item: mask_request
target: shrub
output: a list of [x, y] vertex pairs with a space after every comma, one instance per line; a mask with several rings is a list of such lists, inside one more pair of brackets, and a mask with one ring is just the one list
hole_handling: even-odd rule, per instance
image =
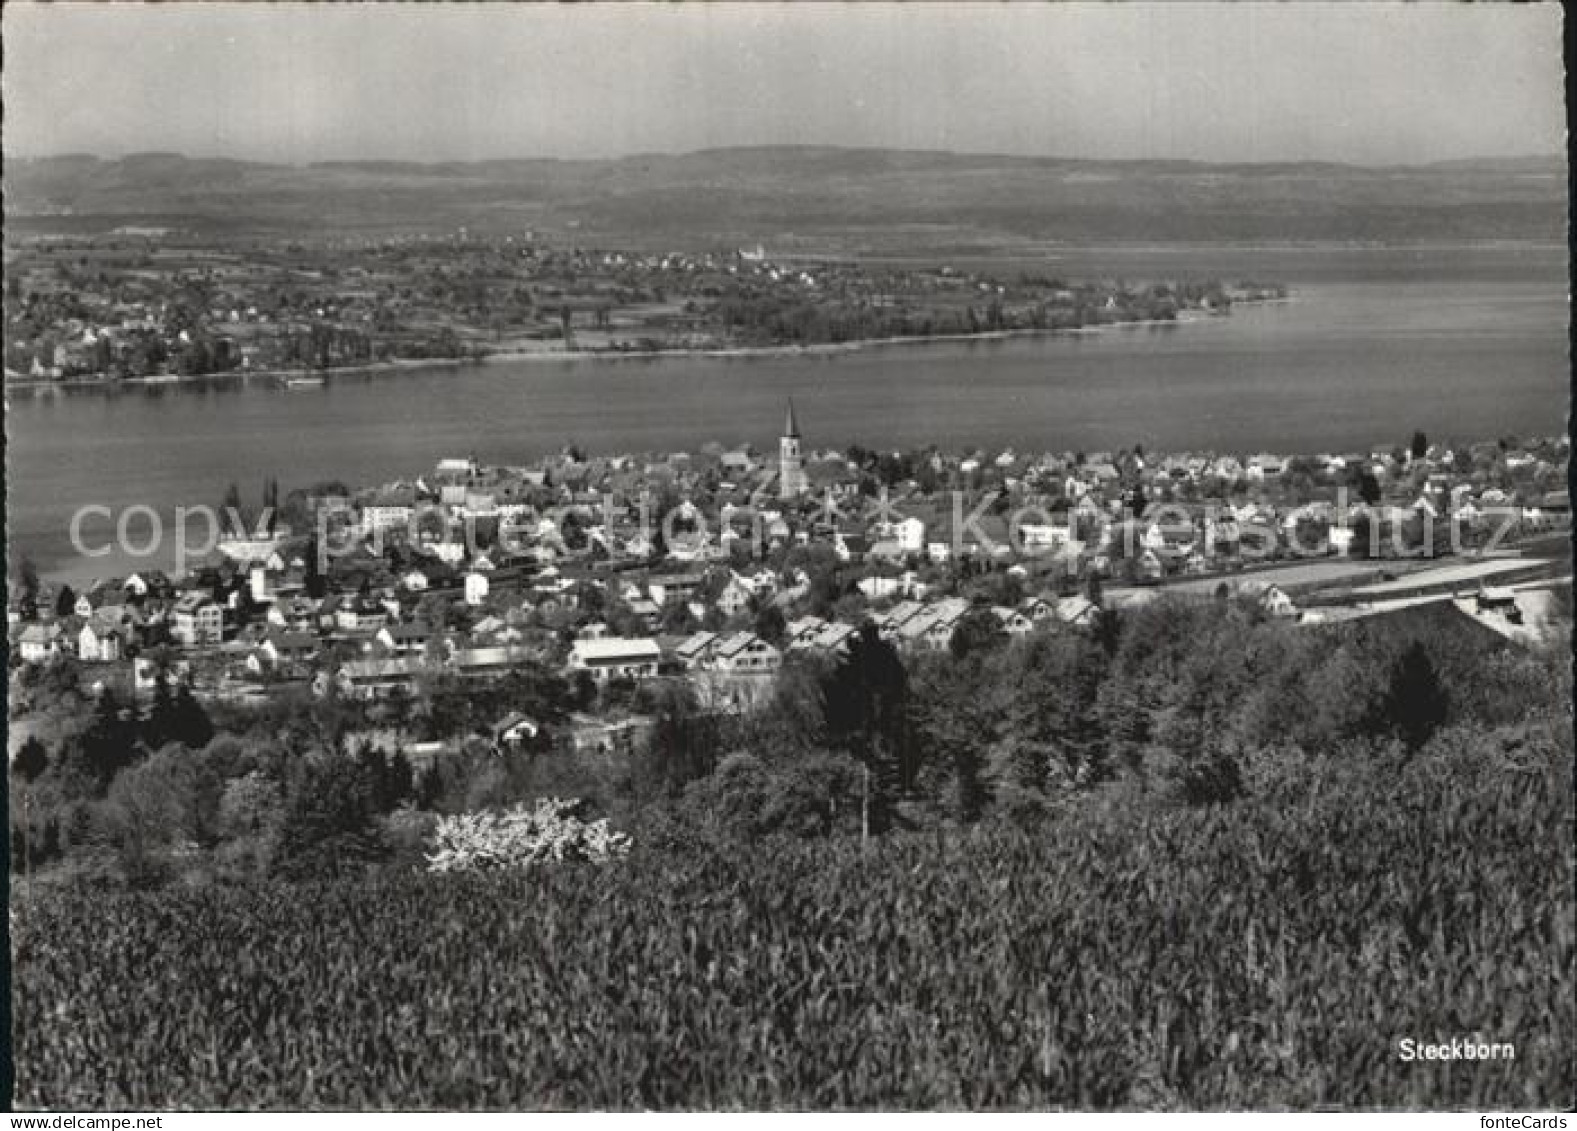
[[439, 819], [435, 814], [408, 806], [402, 806], [383, 819], [384, 837], [390, 848], [391, 864], [422, 866], [426, 863], [425, 850], [432, 840]]

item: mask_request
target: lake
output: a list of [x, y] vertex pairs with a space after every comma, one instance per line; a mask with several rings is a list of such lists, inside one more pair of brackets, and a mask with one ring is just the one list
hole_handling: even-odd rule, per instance
[[511, 362], [332, 377], [323, 388], [287, 390], [258, 381], [115, 389], [10, 391], [7, 400], [8, 538], [49, 576], [78, 578], [168, 562], [76, 558], [68, 537], [70, 515], [84, 504], [149, 505], [168, 516], [177, 504], [216, 503], [231, 479], [255, 502], [264, 477], [277, 476], [284, 490], [334, 478], [355, 485], [418, 474], [442, 457], [474, 453], [483, 463], [523, 462], [573, 443], [594, 452], [692, 450], [707, 442], [774, 444], [786, 397], [793, 394], [807, 448], [942, 446], [1093, 451], [1142, 444], [1148, 449], [1311, 452], [1404, 444], [1416, 428], [1443, 440], [1561, 432], [1565, 428], [1568, 392], [1566, 288], [1561, 274], [1541, 269], [1516, 282], [1502, 277], [1299, 283], [1294, 275], [1263, 273], [1294, 282], [1293, 302], [1236, 307], [1231, 315], [1169, 328], [1142, 327], [990, 341], [885, 346], [837, 355]]

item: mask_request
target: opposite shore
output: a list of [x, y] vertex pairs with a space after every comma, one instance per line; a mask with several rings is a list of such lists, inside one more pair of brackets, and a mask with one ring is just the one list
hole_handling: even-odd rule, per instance
[[[1215, 314], [1188, 314], [1172, 319], [1145, 319], [1074, 327], [1008, 329], [973, 333], [891, 337], [806, 345], [732, 346], [649, 349], [526, 350], [501, 349], [467, 357], [445, 358], [404, 358], [317, 369], [252, 369], [188, 375], [167, 374], [113, 379], [97, 375], [56, 379], [7, 374], [3, 385], [7, 390], [86, 389], [203, 384], [234, 381], [286, 381], [299, 377], [371, 376], [418, 369], [453, 368], [521, 362], [561, 363], [694, 358], [705, 359], [736, 359], [837, 356], [890, 347], [996, 341], [1042, 337], [1079, 336], [1140, 329], [1171, 329], [1229, 316], [1230, 310]], [[1295, 300], [1291, 297], [1237, 300], [1233, 306], [1285, 304]]]

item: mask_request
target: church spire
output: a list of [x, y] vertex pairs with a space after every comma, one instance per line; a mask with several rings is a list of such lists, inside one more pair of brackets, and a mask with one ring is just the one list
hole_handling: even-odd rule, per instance
[[800, 447], [800, 435], [791, 397], [787, 405], [783, 434], [779, 441], [779, 498], [785, 500], [795, 499], [805, 491], [806, 484]]

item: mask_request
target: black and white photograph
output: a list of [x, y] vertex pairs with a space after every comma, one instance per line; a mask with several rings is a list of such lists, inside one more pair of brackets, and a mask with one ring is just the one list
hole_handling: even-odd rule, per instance
[[1569, 186], [1563, 8], [1554, 2], [296, 3], [7, 1], [1, 19], [8, 811], [9, 1126], [140, 1131], [240, 1113], [1062, 1112], [1472, 1113], [1473, 1127], [1560, 1130], [1577, 1101], [1577, 823], [1574, 819]]

